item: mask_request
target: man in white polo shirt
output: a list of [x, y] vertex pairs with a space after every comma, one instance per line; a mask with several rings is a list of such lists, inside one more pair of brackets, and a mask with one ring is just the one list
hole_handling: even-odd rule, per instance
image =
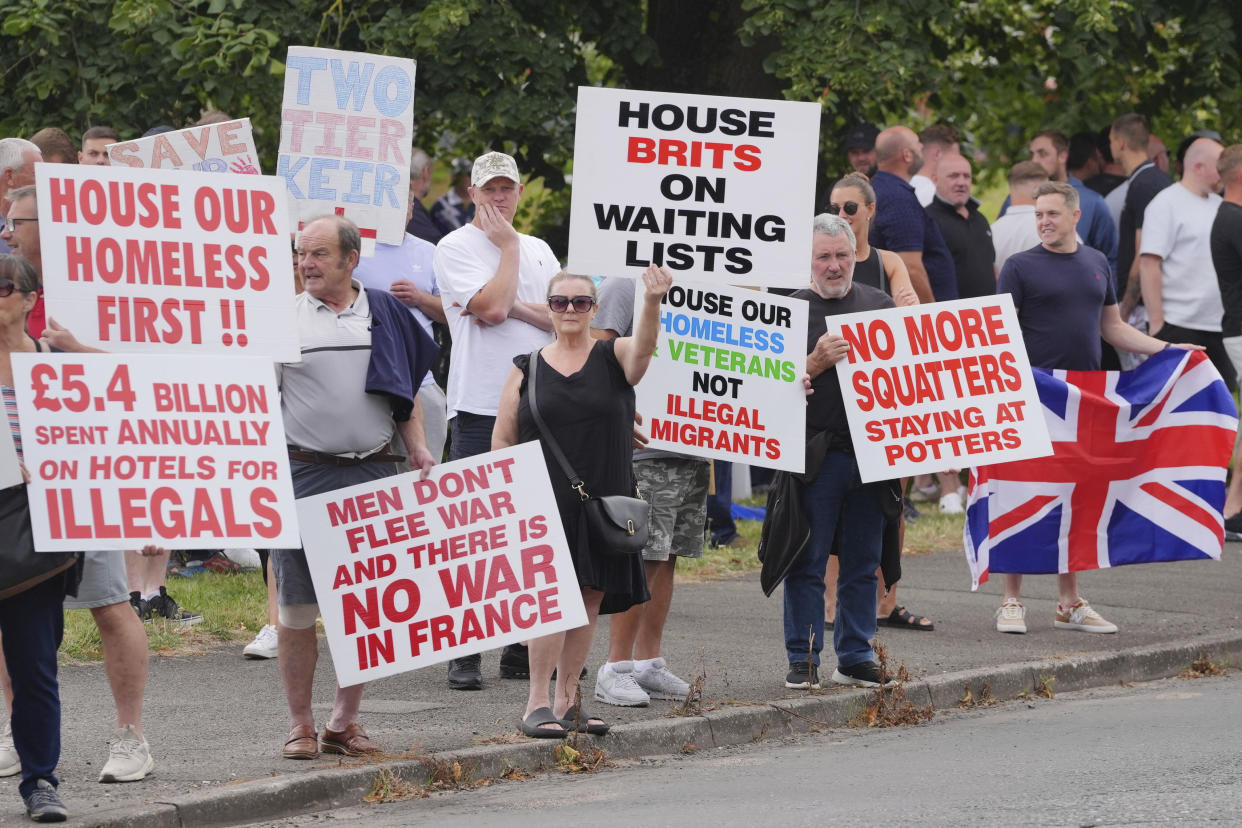
[[[510, 155], [490, 151], [474, 161], [469, 192], [477, 210], [473, 221], [445, 236], [436, 247], [435, 275], [453, 342], [447, 392], [447, 407], [452, 426], [450, 461], [488, 452], [501, 390], [516, 355], [526, 354], [551, 342], [551, 323], [545, 301], [548, 282], [559, 271], [559, 262], [545, 241], [518, 232], [512, 224], [523, 191], [516, 162]], [[479, 654], [449, 661], [449, 688], [464, 690], [482, 689]], [[526, 678], [530, 675], [524, 646], [510, 644], [501, 655], [501, 677]]]

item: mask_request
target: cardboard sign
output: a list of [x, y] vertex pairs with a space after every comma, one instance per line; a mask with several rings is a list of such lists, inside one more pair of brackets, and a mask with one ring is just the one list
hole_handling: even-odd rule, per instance
[[294, 288], [284, 189], [278, 178], [257, 175], [222, 178], [209, 173], [55, 164], [35, 165], [45, 297], [49, 316], [74, 333], [81, 343], [111, 352], [189, 352], [263, 356], [282, 362], [301, 360], [293, 306]]
[[810, 103], [579, 87], [576, 127], [568, 270], [579, 274], [639, 276], [650, 263], [667, 266], [673, 273], [690, 271], [714, 284], [804, 287], [812, 230], [820, 105]]
[[827, 317], [827, 332], [845, 337], [850, 354], [836, 366], [861, 477], [868, 482], [988, 463], [998, 463], [1049, 455], [1052, 449], [1011, 296], [1006, 293], [993, 296]]
[[134, 549], [149, 543], [172, 548], [289, 547], [298, 545], [294, 501], [275, 375], [270, 359], [260, 357], [174, 356], [92, 354], [13, 354], [12, 360], [26, 464], [31, 475], [30, 502], [36, 550], [49, 552], [88, 549]]
[[410, 59], [309, 47], [290, 47], [287, 55], [280, 144], [277, 173], [287, 185], [293, 226], [299, 230], [305, 221], [336, 212], [356, 222], [365, 241], [400, 245], [404, 236], [408, 198], [416, 63]]
[[[668, 292], [661, 307], [658, 346], [647, 372], [636, 388], [636, 409], [644, 416], [652, 448], [798, 472], [804, 468], [806, 404], [802, 377], [806, 372], [807, 302], [752, 290], [679, 280]], [[644, 285], [637, 279], [636, 314], [641, 310]]]
[[23, 479], [12, 435], [7, 423], [0, 423], [0, 490], [23, 483]]
[[259, 159], [249, 118], [245, 118], [209, 125], [197, 126], [138, 139], [110, 144], [107, 149], [112, 165], [142, 168], [157, 168], [190, 170], [202, 172], [226, 172], [260, 175]]
[[540, 447], [533, 442], [435, 467], [427, 481], [409, 473], [297, 500], [302, 537], [339, 684], [348, 686], [586, 624], [586, 614]]

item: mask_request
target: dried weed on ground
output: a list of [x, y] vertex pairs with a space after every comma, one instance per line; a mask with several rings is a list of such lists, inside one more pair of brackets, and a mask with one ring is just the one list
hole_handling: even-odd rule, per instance
[[913, 725], [932, 719], [934, 714], [931, 704], [920, 707], [915, 705], [908, 699], [904, 685], [911, 679], [903, 661], [894, 673], [890, 670], [887, 650], [882, 644], [876, 643], [875, 648], [880, 667], [881, 681], [885, 682], [890, 676], [899, 683], [893, 688], [878, 687], [873, 691], [871, 700], [860, 714], [852, 721], [856, 724], [863, 724], [869, 727], [893, 727]]
[[968, 683], [964, 685], [964, 694], [958, 701], [957, 708], [964, 709], [969, 709], [981, 707], [989, 707], [999, 702], [992, 696], [990, 684], [985, 681], [981, 687], [978, 696], [974, 695]]
[[1222, 666], [1213, 661], [1207, 652], [1200, 652], [1192, 662], [1190, 666], [1180, 672], [1177, 677], [1186, 679], [1224, 676], [1224, 671]]

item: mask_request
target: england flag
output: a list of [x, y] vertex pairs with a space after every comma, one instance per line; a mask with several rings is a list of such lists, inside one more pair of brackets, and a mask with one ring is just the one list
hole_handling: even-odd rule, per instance
[[1042, 458], [978, 467], [971, 472], [964, 543], [975, 590], [991, 572], [1063, 573], [1137, 563], [1220, 558], [1224, 540], [1223, 517], [1226, 472], [1239, 421], [1232, 396], [1205, 353], [1168, 348], [1130, 372], [1033, 370], [1054, 453]]

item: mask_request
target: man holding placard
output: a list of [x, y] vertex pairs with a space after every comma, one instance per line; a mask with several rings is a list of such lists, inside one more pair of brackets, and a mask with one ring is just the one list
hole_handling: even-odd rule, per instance
[[[1047, 369], [1098, 371], [1101, 364], [1101, 338], [1121, 351], [1150, 355], [1171, 346], [1136, 329], [1121, 319], [1108, 263], [1103, 253], [1079, 243], [1075, 232], [1080, 215], [1078, 190], [1064, 182], [1046, 182], [1036, 190], [1035, 219], [1041, 245], [1010, 257], [999, 274], [998, 291], [1011, 293], [1031, 365]], [[1078, 593], [1076, 572], [1058, 574], [1059, 603], [1054, 622], [1055, 628], [1096, 633], [1115, 633], [1118, 627], [1102, 617]], [[1022, 574], [1005, 572], [1005, 598], [997, 613], [997, 631], [1022, 634], [1027, 631], [1024, 606], [1019, 602]], [[1175, 345], [1184, 349], [1203, 350], [1199, 345]]]
[[810, 542], [791, 566], [784, 583], [784, 634], [789, 667], [784, 686], [791, 689], [820, 688], [818, 669], [824, 634], [824, 571], [835, 536], [840, 535], [839, 575], [837, 585], [837, 614], [833, 632], [837, 666], [832, 677], [835, 683], [875, 688], [886, 682], [870, 643], [876, 632], [877, 590], [876, 570], [880, 564], [884, 516], [881, 503], [887, 489], [886, 482], [861, 483], [836, 367], [848, 355], [849, 345], [841, 335], [827, 333], [827, 316], [895, 307], [891, 299], [880, 290], [853, 282], [856, 241], [849, 224], [839, 216], [821, 214], [814, 221], [810, 287], [793, 295], [810, 303], [807, 366], [813, 392], [807, 401], [807, 460], [822, 452], [823, 460], [816, 471], [808, 461], [801, 505], [810, 526]]
[[[424, 331], [398, 300], [384, 291], [365, 288], [352, 276], [361, 254], [361, 236], [354, 222], [333, 214], [310, 221], [298, 238], [299, 267], [307, 288], [295, 301], [301, 345], [301, 362], [280, 365], [281, 404], [296, 496], [305, 497], [397, 474], [400, 459], [387, 451], [394, 433], [399, 434], [407, 450], [411, 469], [429, 470], [435, 461], [427, 450], [416, 393], [435, 356], [435, 348]], [[365, 684], [337, 688], [333, 709], [322, 734], [317, 734], [311, 704], [313, 677], [318, 656], [315, 626], [319, 605], [303, 549], [278, 549], [271, 552], [279, 603], [279, 659], [292, 725], [282, 753], [288, 759], [314, 759], [322, 751], [353, 756], [380, 750], [356, 720]]]
[[[470, 194], [476, 209], [474, 220], [444, 237], [435, 249], [435, 275], [454, 346], [447, 388], [448, 417], [452, 422], [450, 461], [489, 452], [502, 386], [511, 369], [513, 357], [533, 351], [551, 342], [551, 324], [544, 298], [549, 281], [559, 270], [559, 261], [544, 241], [517, 231], [512, 224], [523, 190], [516, 161], [505, 153], [489, 152], [476, 159], [472, 168]], [[448, 682], [451, 689], [472, 690], [482, 689], [480, 654], [449, 661]], [[526, 678], [529, 670], [525, 646], [509, 645], [501, 656], [501, 677]]]

